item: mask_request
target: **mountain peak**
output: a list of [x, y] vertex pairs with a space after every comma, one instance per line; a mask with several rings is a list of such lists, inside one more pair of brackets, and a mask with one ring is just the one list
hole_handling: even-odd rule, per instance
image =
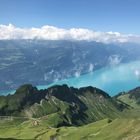
[[16, 90], [15, 94], [24, 93], [29, 93], [33, 91], [34, 90], [35, 90], [37, 89], [30, 84], [25, 84], [21, 86]]

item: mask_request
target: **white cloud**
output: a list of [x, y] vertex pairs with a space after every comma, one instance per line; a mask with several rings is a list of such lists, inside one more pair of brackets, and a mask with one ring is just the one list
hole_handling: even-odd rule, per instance
[[7, 25], [0, 25], [0, 39], [36, 39], [57, 40], [79, 40], [94, 41], [106, 43], [110, 43], [121, 42], [121, 43], [126, 42], [139, 42], [140, 44], [140, 36], [136, 35], [128, 34], [129, 35], [123, 34], [121, 34], [117, 32], [105, 32], [95, 31], [87, 29], [78, 28], [66, 29], [59, 28], [52, 26], [45, 25], [40, 28], [18, 28], [11, 24]]
[[80, 77], [81, 73], [80, 71], [76, 71], [75, 74], [76, 79], [77, 78]]
[[136, 76], [139, 76], [140, 74], [139, 70], [136, 69], [134, 72]]
[[88, 72], [89, 70], [89, 72], [93, 72], [94, 66], [94, 64], [90, 63], [89, 68]]
[[109, 56], [109, 64], [112, 66], [118, 65], [121, 61], [123, 59], [118, 55], [113, 55]]

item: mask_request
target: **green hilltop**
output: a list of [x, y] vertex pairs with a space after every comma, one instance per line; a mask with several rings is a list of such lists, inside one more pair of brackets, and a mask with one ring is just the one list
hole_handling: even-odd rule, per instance
[[108, 140], [120, 140], [125, 138], [129, 140], [134, 139], [138, 139], [140, 130], [139, 129], [140, 124], [139, 119], [140, 114], [138, 110], [140, 106], [140, 98], [139, 94], [140, 92], [140, 88], [137, 88], [126, 93], [121, 93], [114, 97], [110, 97], [107, 93], [97, 88], [89, 86], [90, 87], [77, 88], [69, 87], [66, 85], [61, 86], [57, 85], [44, 90], [39, 90], [35, 87], [29, 84], [27, 84], [20, 87], [16, 90], [15, 94], [11, 95], [4, 96], [0, 96], [0, 139], [21, 139], [28, 140], [26, 139], [58, 140], [70, 140], [74, 139], [79, 140], [83, 139]]

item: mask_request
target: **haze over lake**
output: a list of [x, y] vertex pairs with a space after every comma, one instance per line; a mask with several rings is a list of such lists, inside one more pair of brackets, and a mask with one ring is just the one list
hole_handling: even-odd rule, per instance
[[[69, 86], [73, 86], [78, 88], [86, 86], [93, 86], [101, 89], [105, 91], [111, 95], [112, 96], [118, 93], [123, 91], [127, 91], [138, 86], [140, 86], [140, 61], [135, 61], [133, 62], [132, 62], [124, 64], [120, 64], [116, 66], [106, 67], [81, 76], [67, 79], [55, 82], [49, 85], [43, 85], [37, 86], [39, 90], [40, 89], [44, 89], [57, 84], [58, 85], [66, 84]], [[11, 92], [13, 93], [15, 91], [5, 91], [3, 92], [0, 93], [5, 95]]]
[[140, 86], [140, 61], [134, 61], [136, 62], [131, 62], [126, 64], [122, 64], [115, 66], [103, 68], [81, 76], [68, 79], [56, 82], [47, 86], [38, 86], [39, 89], [43, 89], [51, 86], [57, 84], [67, 84], [70, 86], [78, 87], [89, 86], [93, 86], [101, 89], [105, 91], [111, 95], [112, 96], [122, 91], [127, 91], [138, 86]]

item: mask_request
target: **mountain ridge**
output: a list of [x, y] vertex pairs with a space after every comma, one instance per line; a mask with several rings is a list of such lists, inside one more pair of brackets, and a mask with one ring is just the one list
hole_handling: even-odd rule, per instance
[[[69, 87], [66, 85], [56, 85], [44, 90], [39, 90], [35, 87], [30, 84], [26, 84], [19, 87], [13, 95], [1, 96], [0, 97], [0, 139], [22, 139], [26, 140], [28, 139], [37, 140], [35, 139], [47, 140], [54, 139], [71, 140], [71, 138], [79, 140], [81, 139], [112, 140], [134, 139], [139, 137], [139, 118], [140, 114], [139, 110], [140, 106], [138, 103], [139, 108], [137, 106], [133, 106], [129, 100], [133, 100], [137, 100], [139, 96], [140, 90], [140, 86], [128, 92], [119, 94], [115, 97], [111, 97], [105, 92], [97, 88], [91, 86], [79, 88]], [[124, 97], [124, 95], [134, 96], [135, 97], [128, 98]], [[8, 116], [4, 116], [6, 112]], [[128, 100], [123, 100], [126, 98]], [[135, 105], [137, 102], [135, 101]]]
[[32, 118], [37, 118], [42, 117], [46, 115], [54, 114], [55, 113], [58, 118], [61, 118], [62, 124], [57, 124], [60, 125], [80, 125], [99, 120], [107, 117], [114, 118], [120, 116], [122, 111], [129, 108], [129, 107], [124, 104], [113, 99], [106, 93], [103, 91], [97, 88], [89, 86], [88, 87], [78, 88], [69, 87], [66, 85], [56, 85], [44, 90], [39, 90], [35, 87], [29, 84], [27, 84], [20, 87], [16, 90], [15, 94], [11, 95], [4, 96], [0, 96], [0, 115], [3, 116], [9, 115], [9, 116], [13, 115], [14, 116], [20, 116]]

